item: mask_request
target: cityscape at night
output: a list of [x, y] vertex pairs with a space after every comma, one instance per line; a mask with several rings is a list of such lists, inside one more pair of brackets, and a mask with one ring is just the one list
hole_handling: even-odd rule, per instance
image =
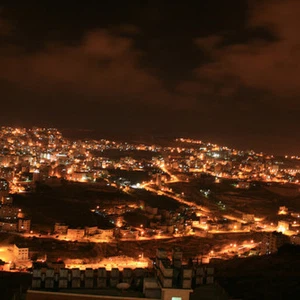
[[39, 300], [96, 299], [100, 300], [145, 299], [159, 300], [296, 299], [300, 292], [300, 170], [299, 110], [300, 42], [298, 37], [300, 0], [167, 1], [116, 1], [63, 2], [30, 0], [25, 2], [0, 4], [0, 84], [1, 98], [0, 121], [0, 298], [12, 300]]
[[[28, 272], [34, 276], [39, 268], [53, 269], [53, 260], [63, 269], [77, 270], [98, 269], [112, 270], [145, 269], [152, 274], [156, 267], [157, 251], [171, 251], [175, 249], [180, 253], [180, 261], [192, 270], [205, 266], [209, 268], [223, 260], [269, 255], [276, 253], [283, 244], [300, 245], [300, 207], [299, 203], [300, 189], [300, 156], [275, 156], [250, 150], [245, 151], [189, 138], [161, 139], [161, 144], [106, 140], [78, 140], [65, 138], [58, 129], [33, 127], [29, 129], [2, 126], [1, 131], [1, 170], [1, 206], [0, 210], [1, 244], [0, 258], [3, 270], [11, 272]], [[33, 288], [42, 288], [42, 278], [32, 278]], [[198, 285], [205, 282], [196, 278], [193, 284]], [[208, 278], [213, 282], [214, 272]], [[188, 288], [193, 288], [191, 279]]]

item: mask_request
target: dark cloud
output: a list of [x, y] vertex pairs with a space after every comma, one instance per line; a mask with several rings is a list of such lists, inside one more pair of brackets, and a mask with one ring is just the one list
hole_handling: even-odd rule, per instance
[[265, 90], [272, 93], [276, 96], [296, 96], [300, 95], [299, 77], [300, 75], [300, 42], [297, 30], [300, 26], [300, 20], [298, 14], [300, 10], [300, 2], [295, 0], [288, 0], [286, 1], [264, 1], [260, 4], [254, 5], [250, 11], [248, 23], [249, 28], [263, 27], [270, 31], [276, 38], [276, 41], [256, 40], [252, 40], [247, 43], [227, 45], [223, 47], [219, 46], [222, 38], [219, 36], [210, 36], [204, 39], [197, 39], [196, 43], [202, 48], [211, 50], [210, 54], [212, 62], [198, 68], [196, 72], [199, 81], [208, 80], [209, 82], [220, 83], [224, 85], [226, 90], [232, 91], [242, 85], [252, 88]]
[[115, 101], [121, 103], [133, 102], [137, 105], [159, 105], [163, 108], [171, 104], [173, 109], [189, 108], [194, 99], [190, 96], [181, 97], [168, 91], [164, 87], [161, 80], [140, 66], [139, 61], [143, 54], [134, 47], [132, 38], [115, 35], [104, 29], [87, 33], [76, 46], [68, 46], [63, 44], [53, 43], [38, 52], [17, 52], [16, 47], [4, 48], [1, 54], [0, 62], [3, 67], [0, 71], [0, 79], [7, 81], [40, 94], [49, 92], [53, 90], [58, 90], [65, 94], [67, 92], [89, 98], [100, 104], [106, 101]]
[[0, 60], [3, 67], [0, 71], [1, 78], [29, 88], [47, 91], [54, 88], [59, 88], [88, 95], [99, 96], [140, 96], [152, 90], [156, 90], [161, 87], [159, 81], [140, 68], [137, 63], [138, 53], [132, 46], [132, 42], [129, 38], [125, 38], [111, 35], [105, 30], [90, 32], [84, 37], [81, 44], [77, 46], [68, 46], [56, 44], [52, 44], [43, 50], [37, 53], [15, 53], [11, 54], [7, 52], [1, 56]]
[[[36, 123], [57, 126], [91, 128], [124, 133], [132, 132], [177, 135], [182, 134], [245, 146], [275, 150], [280, 148], [298, 149], [294, 142], [295, 134], [300, 128], [295, 120], [300, 109], [297, 97], [300, 95], [299, 78], [300, 45], [296, 29], [300, 26], [298, 15], [300, 1], [248, 1], [226, 1], [191, 1], [189, 5], [175, 4], [171, 7], [165, 3], [152, 1], [143, 4], [139, 1], [129, 5], [106, 4], [99, 8], [74, 4], [71, 11], [69, 5], [62, 5], [60, 10], [49, 2], [46, 6], [29, 1], [18, 8], [13, 6], [5, 7], [0, 15], [0, 85], [4, 102], [0, 115], [3, 122], [30, 125]], [[280, 141], [282, 134], [286, 139]], [[266, 135], [268, 141], [264, 145]]]
[[135, 36], [141, 33], [141, 29], [136, 26], [131, 24], [120, 24], [122, 25], [118, 25], [114, 26], [111, 28], [110, 29], [113, 33], [121, 35]]
[[209, 51], [208, 53], [211, 54], [210, 52], [211, 51], [215, 48], [223, 41], [223, 37], [222, 36], [214, 35], [209, 35], [211, 36], [199, 38], [195, 39], [195, 44], [205, 51]]

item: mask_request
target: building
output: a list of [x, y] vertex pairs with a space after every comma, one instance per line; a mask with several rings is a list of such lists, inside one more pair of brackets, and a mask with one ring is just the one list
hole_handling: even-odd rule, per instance
[[269, 169], [269, 170], [271, 174], [275, 174], [276, 175], [278, 173], [279, 169], [279, 165], [272, 165]]
[[17, 224], [16, 220], [11, 221], [9, 220], [3, 220], [5, 221], [0, 221], [0, 227], [2, 231], [17, 231], [18, 226], [18, 222]]
[[101, 239], [112, 239], [114, 235], [114, 229], [100, 229], [98, 233], [97, 237]]
[[85, 230], [82, 228], [78, 228], [74, 229], [68, 228], [67, 231], [67, 238], [70, 240], [80, 240], [84, 238], [85, 234]]
[[140, 231], [132, 229], [133, 228], [120, 228], [119, 231], [120, 237], [124, 239], [137, 239], [139, 235]]
[[285, 206], [281, 206], [280, 208], [279, 206], [278, 214], [281, 215], [287, 215], [288, 213], [288, 208]]
[[94, 235], [98, 233], [98, 227], [96, 226], [89, 226], [91, 227], [86, 226], [85, 228], [85, 232], [86, 236], [89, 236]]
[[16, 220], [18, 216], [19, 212], [19, 209], [15, 207], [8, 205], [4, 205], [0, 207], [0, 219], [7, 220]]
[[240, 230], [242, 229], [242, 225], [241, 223], [237, 221], [234, 221], [228, 224], [228, 229], [231, 230]]
[[283, 232], [279, 232], [273, 231], [275, 232], [268, 232], [264, 233], [264, 237], [263, 235], [261, 246], [260, 249], [260, 253], [263, 255], [267, 255], [272, 253], [276, 253], [279, 247], [281, 247], [283, 244], [288, 243], [290, 242], [290, 238], [282, 233]]
[[67, 225], [63, 223], [55, 223], [54, 228], [54, 233], [59, 234], [66, 235], [68, 231], [68, 225]]
[[43, 179], [42, 178], [41, 174], [39, 170], [35, 170], [33, 173], [33, 178], [32, 180], [34, 183], [39, 182]]
[[29, 219], [25, 219], [21, 218], [19, 219], [18, 220], [18, 231], [21, 232], [28, 232], [26, 233], [30, 232], [31, 224], [31, 220]]
[[208, 217], [206, 216], [200, 216], [199, 219], [199, 223], [202, 225], [206, 225], [208, 220]]
[[300, 235], [298, 234], [299, 235], [294, 235], [290, 237], [290, 240], [292, 244], [296, 245], [300, 245]]
[[47, 264], [48, 268], [53, 269], [55, 273], [59, 273], [60, 271], [60, 269], [64, 269], [65, 267], [65, 263], [63, 261], [59, 260], [57, 261], [52, 262], [47, 262]]
[[93, 178], [93, 173], [91, 172], [75, 172], [70, 175], [69, 176], [69, 180], [73, 181], [82, 182], [87, 182], [92, 180]]
[[248, 223], [252, 223], [255, 221], [255, 217], [254, 214], [243, 214], [242, 216], [242, 220]]
[[9, 195], [9, 185], [8, 181], [2, 178], [0, 180], [0, 199], [2, 199], [2, 197], [5, 197]]
[[2, 196], [2, 197], [1, 201], [2, 205], [12, 205], [13, 203], [13, 198], [10, 196]]
[[[191, 290], [192, 284], [192, 277], [193, 275], [192, 268], [182, 265], [182, 256], [183, 254], [180, 248], [175, 247], [172, 252], [172, 261], [168, 260], [167, 253], [164, 249], [157, 249], [156, 260], [156, 271], [158, 282], [162, 289], [162, 294], [169, 289], [173, 289], [173, 298], [177, 294], [177, 289], [181, 290], [180, 294], [184, 293], [184, 299], [189, 299], [189, 293], [193, 291]], [[163, 297], [163, 299], [168, 299], [172, 292], [167, 292], [167, 298]]]
[[236, 188], [241, 189], [249, 189], [250, 187], [250, 183], [248, 182], [238, 182], [238, 185], [237, 183]]
[[28, 260], [29, 254], [29, 248], [14, 244], [13, 251], [14, 256], [16, 260], [21, 261]]
[[280, 232], [284, 233], [289, 230], [289, 222], [285, 221], [278, 221], [278, 224], [277, 231]]
[[15, 173], [14, 168], [8, 167], [1, 167], [0, 170], [0, 177], [8, 181], [12, 181], [14, 177]]
[[161, 174], [159, 173], [157, 173], [156, 176], [156, 184], [158, 188], [161, 188], [162, 180]]
[[[203, 299], [222, 300], [229, 300], [224, 290], [217, 291], [221, 289], [219, 285], [214, 285], [214, 268], [208, 266], [198, 265], [183, 265], [181, 260], [183, 254], [180, 248], [175, 247], [172, 252], [172, 261], [169, 260], [167, 251], [163, 249], [157, 249], [156, 258], [154, 265], [154, 273], [152, 277], [145, 269], [137, 268], [133, 270], [129, 268], [124, 268], [122, 272], [116, 268], [112, 268], [111, 272], [107, 272], [105, 268], [94, 269], [88, 268], [85, 270], [63, 268], [63, 264], [58, 268], [50, 264], [45, 268], [37, 266], [33, 268], [32, 284], [31, 288], [27, 292], [26, 299], [30, 300], [73, 299], [125, 300], [138, 299], [169, 300], [178, 300], [201, 299], [201, 287], [211, 290], [210, 296]], [[126, 288], [131, 287], [130, 292], [130, 296], [120, 290], [125, 283]], [[140, 290], [136, 290], [137, 287], [142, 288], [143, 295]], [[192, 289], [192, 281], [194, 284], [195, 290]], [[99, 295], [95, 290], [101, 290]], [[197, 293], [193, 294], [197, 289], [200, 289]]]

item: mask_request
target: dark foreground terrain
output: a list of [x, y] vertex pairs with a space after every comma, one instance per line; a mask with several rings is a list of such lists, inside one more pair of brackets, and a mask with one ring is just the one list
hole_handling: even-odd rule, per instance
[[[222, 286], [232, 299], [256, 300], [259, 299], [298, 299], [300, 291], [300, 247], [296, 247], [291, 245], [284, 245], [279, 250], [278, 254], [267, 256], [253, 257], [242, 259], [236, 259], [225, 261], [216, 261], [212, 263], [216, 271], [215, 277], [217, 282]], [[31, 275], [24, 273], [18, 273], [0, 272], [0, 299], [25, 299], [25, 293], [31, 282]]]

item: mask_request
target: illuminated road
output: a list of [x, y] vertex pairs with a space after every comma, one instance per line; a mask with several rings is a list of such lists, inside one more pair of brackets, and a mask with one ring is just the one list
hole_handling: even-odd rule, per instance
[[159, 165], [158, 165], [163, 172], [168, 174], [171, 178], [171, 180], [166, 183], [173, 183], [182, 181], [180, 180], [179, 179], [179, 178], [173, 174], [166, 168], [164, 163], [163, 163]]
[[208, 209], [196, 204], [193, 202], [188, 201], [182, 198], [176, 196], [172, 194], [164, 192], [160, 190], [157, 190], [148, 186], [149, 185], [152, 183], [148, 183], [141, 186], [146, 190], [154, 193], [158, 195], [163, 195], [171, 198], [182, 204], [186, 205], [190, 207], [194, 207], [208, 214], [210, 212]]
[[[171, 198], [182, 204], [186, 205], [190, 207], [194, 207], [202, 211], [207, 214], [210, 212], [208, 209], [202, 206], [198, 205], [193, 202], [188, 201], [171, 193], [169, 193], [149, 187], [154, 183], [150, 181], [141, 185], [140, 187], [145, 189], [145, 190], [149, 191], [158, 195], [163, 195]], [[160, 163], [162, 164], [158, 164], [158, 166], [163, 172], [168, 174], [171, 178], [172, 179], [166, 182], [167, 183], [172, 183], [181, 182], [184, 180], [180, 180], [177, 176], [173, 174], [166, 168], [164, 163]]]
[[240, 218], [238, 218], [232, 215], [223, 215], [223, 217], [233, 221], [235, 221], [239, 222], [243, 224], [247, 223], [247, 222]]
[[222, 256], [222, 254], [231, 254], [233, 255], [238, 254], [242, 254], [250, 250], [259, 246], [259, 243], [255, 243], [252, 239], [251, 241], [244, 241], [244, 242], [240, 244], [236, 243], [231, 243], [227, 245], [224, 246], [221, 250], [216, 252], [212, 251], [213, 253], [213, 254], [217, 255]]

